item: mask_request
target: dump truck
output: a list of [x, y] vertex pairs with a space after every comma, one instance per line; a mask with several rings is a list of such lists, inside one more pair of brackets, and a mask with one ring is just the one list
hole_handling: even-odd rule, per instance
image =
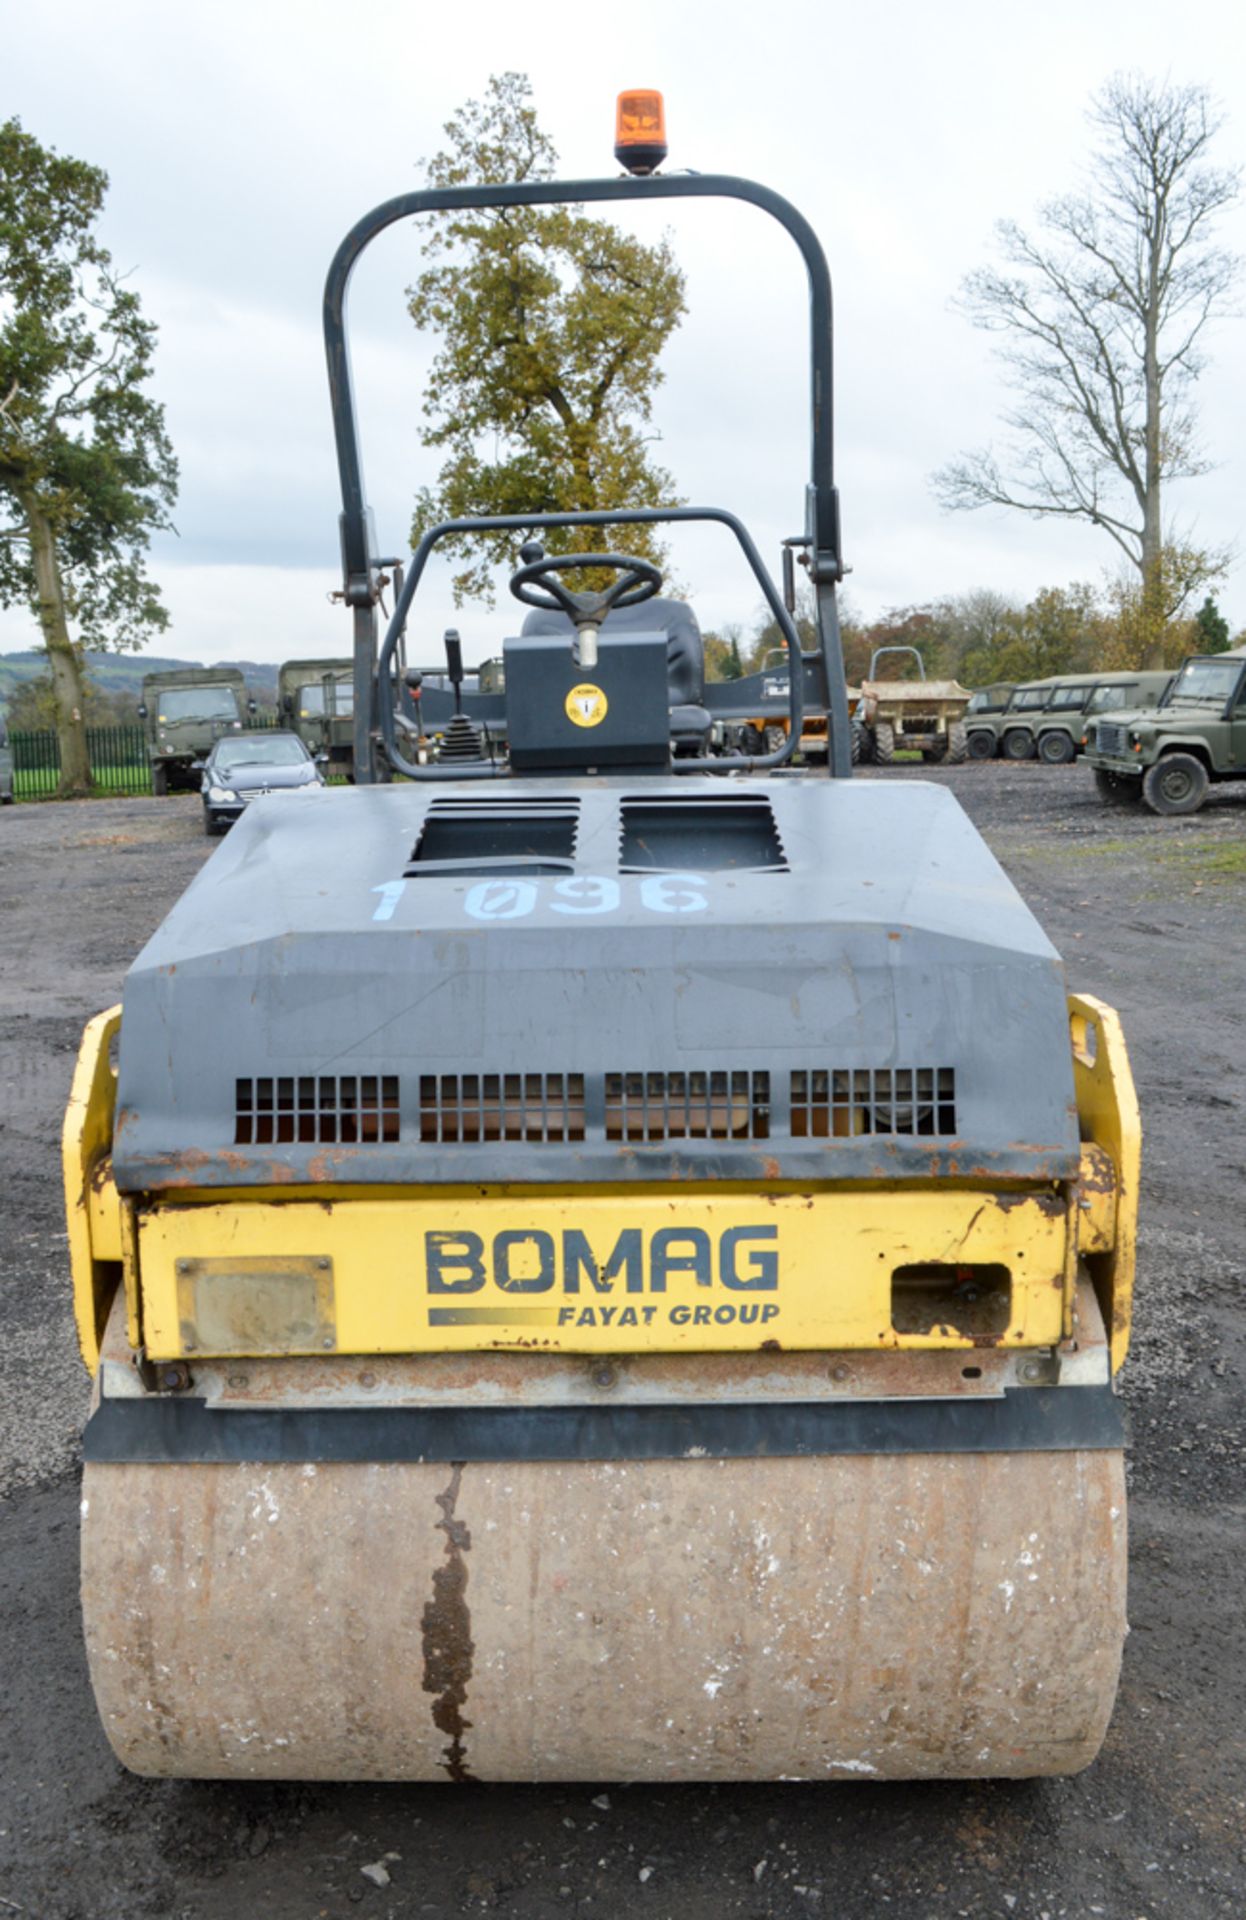
[[249, 697], [242, 673], [235, 668], [166, 669], [144, 676], [138, 713], [145, 729], [153, 792], [163, 798], [171, 791], [199, 791], [201, 762], [223, 732], [244, 728], [257, 703]]
[[[927, 680], [921, 651], [910, 646], [886, 646], [875, 650], [853, 714], [858, 760], [889, 765], [897, 750], [917, 750], [927, 762], [961, 763], [968, 757], [968, 739], [964, 718], [971, 699], [970, 691], [954, 680]], [[884, 655], [904, 655], [917, 662], [917, 678], [880, 680], [877, 668]]]
[[353, 779], [354, 751], [353, 725], [354, 661], [348, 657], [339, 659], [308, 659], [283, 662], [278, 674], [278, 703], [281, 717], [314, 756], [322, 756], [327, 766]]
[[[343, 595], [353, 623], [356, 703], [377, 743], [350, 786], [248, 811], [132, 964], [119, 1005], [87, 1026], [63, 1133], [75, 1319], [95, 1387], [83, 1441], [82, 1598], [91, 1681], [106, 1734], [126, 1767], [154, 1776], [470, 1780], [875, 1780], [1073, 1773], [1094, 1759], [1113, 1706], [1125, 1627], [1124, 1433], [1113, 1384], [1129, 1343], [1140, 1127], [1118, 1018], [1068, 984], [1057, 952], [952, 795], [934, 784], [855, 781], [835, 591], [844, 571], [831, 433], [830, 274], [812, 227], [772, 189], [731, 175], [658, 172], [658, 105], [647, 95], [624, 118], [624, 177], [402, 191], [356, 223], [330, 264], [323, 319], [342, 494]], [[776, 220], [797, 246], [810, 284], [810, 472], [793, 480], [814, 596], [828, 765], [792, 771], [806, 674], [789, 672], [785, 738], [766, 754], [713, 754], [698, 617], [625, 542], [629, 526], [708, 527], [736, 549], [800, 668], [800, 638], [769, 568], [739, 515], [720, 505], [488, 515], [481, 527], [515, 540], [502, 693], [462, 693], [462, 709], [504, 698], [506, 751], [440, 765], [413, 758], [391, 694], [396, 649], [428, 562], [456, 523], [424, 532], [385, 632], [345, 333], [354, 264], [376, 236], [435, 211], [704, 200], [740, 203]], [[549, 555], [541, 537], [574, 524], [601, 549]]]
[[1213, 784], [1246, 779], [1246, 647], [1188, 658], [1171, 678], [1158, 705], [1113, 712], [1095, 720], [1086, 737], [1085, 758], [1092, 767], [1100, 796], [1110, 803], [1145, 801], [1152, 811], [1165, 815], [1184, 815], [1201, 809]]

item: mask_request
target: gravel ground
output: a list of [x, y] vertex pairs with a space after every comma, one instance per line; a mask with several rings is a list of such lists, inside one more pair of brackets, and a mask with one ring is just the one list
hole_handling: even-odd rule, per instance
[[82, 1022], [117, 997], [128, 961], [208, 853], [194, 799], [16, 807], [0, 817], [0, 1706], [0, 1911], [56, 1920], [232, 1920], [255, 1913], [281, 1920], [498, 1913], [524, 1920], [569, 1913], [787, 1920], [787, 1916], [1016, 1916], [1016, 1920], [1193, 1920], [1246, 1913], [1246, 1764], [1241, 1571], [1246, 1495], [1246, 1336], [1240, 1244], [1246, 1042], [1239, 1010], [1246, 995], [1246, 795], [1226, 787], [1203, 813], [1181, 822], [1099, 804], [1086, 770], [980, 765], [919, 775], [953, 787], [1066, 956], [1071, 985], [1114, 1001], [1124, 1016], [1148, 1130], [1136, 1342], [1123, 1380], [1132, 1423], [1131, 1632], [1117, 1711], [1100, 1761], [1079, 1779], [1006, 1785], [512, 1788], [253, 1787], [136, 1781], [115, 1765], [96, 1722], [80, 1644], [76, 1592], [76, 1441], [87, 1389], [73, 1351], [59, 1191], [58, 1132]]

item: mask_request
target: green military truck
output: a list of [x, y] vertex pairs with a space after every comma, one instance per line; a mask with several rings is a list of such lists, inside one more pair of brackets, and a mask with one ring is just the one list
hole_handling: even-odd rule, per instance
[[1102, 797], [1115, 804], [1144, 800], [1153, 811], [1165, 815], [1184, 815], [1199, 810], [1213, 781], [1246, 780], [1246, 646], [1221, 654], [1192, 656], [1183, 663], [1157, 706], [1116, 711], [1096, 721], [1084, 753]]
[[164, 797], [171, 791], [199, 791], [200, 764], [223, 733], [244, 728], [257, 703], [249, 698], [242, 672], [233, 668], [190, 668], [159, 671], [144, 676], [138, 714], [144, 722], [154, 795]]
[[292, 660], [281, 665], [278, 678], [279, 709], [287, 727], [296, 734], [314, 756], [325, 756], [331, 768], [353, 780], [354, 666], [349, 658]]
[[1049, 765], [1065, 764], [1077, 758], [1090, 715], [1115, 708], [1153, 706], [1160, 698], [1171, 676], [1167, 672], [1145, 673], [1133, 670], [1057, 676], [1018, 685], [1003, 709], [969, 716], [971, 758], [984, 759], [999, 753], [1003, 758], [1018, 762], [1036, 758]]
[[[1017, 683], [1004, 681], [992, 684], [973, 693], [966, 710], [965, 721], [968, 757], [972, 759], [993, 758], [997, 750], [998, 738], [991, 722], [1006, 709]], [[976, 724], [980, 715], [982, 724]]]
[[[966, 714], [967, 742], [969, 758], [979, 760], [994, 758], [1002, 751], [1002, 740], [1006, 734], [1017, 735], [1016, 750], [1005, 757], [1022, 759], [1032, 757], [1032, 736], [1029, 723], [1046, 705], [1055, 682], [1050, 678], [1016, 684], [1001, 707], [981, 708]], [[1025, 752], [1020, 750], [1022, 733], [1027, 744]]]

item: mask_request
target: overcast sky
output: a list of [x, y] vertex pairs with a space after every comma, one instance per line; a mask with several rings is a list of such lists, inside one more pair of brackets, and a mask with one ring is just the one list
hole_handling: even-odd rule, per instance
[[[745, 174], [775, 187], [808, 214], [828, 253], [836, 299], [837, 455], [851, 606], [863, 616], [984, 586], [1025, 598], [1041, 586], [1100, 579], [1115, 563], [1105, 537], [1002, 513], [944, 516], [929, 493], [929, 474], [960, 450], [999, 440], [1004, 393], [984, 339], [950, 305], [963, 274], [988, 259], [998, 217], [1030, 222], [1043, 198], [1076, 185], [1090, 145], [1084, 112], [1090, 93], [1118, 68], [1212, 86], [1227, 116], [1216, 154], [1223, 165], [1246, 159], [1246, 33], [1240, 4], [1161, 0], [953, 0], [868, 7], [796, 0], [773, 11], [750, 0], [643, 0], [604, 11], [557, 0], [532, 9], [478, 0], [469, 8], [380, 0], [219, 0], [209, 9], [133, 0], [16, 7], [4, 6], [0, 104], [42, 142], [105, 167], [111, 179], [103, 236], [161, 328], [155, 380], [182, 468], [177, 534], [155, 542], [152, 562], [174, 620], [154, 650], [189, 658], [280, 658], [349, 650], [349, 617], [326, 599], [338, 581], [337, 498], [320, 328], [323, 273], [342, 234], [373, 204], [418, 185], [417, 161], [437, 148], [446, 117], [503, 69], [526, 70], [566, 177], [612, 174], [613, 97], [624, 86], [660, 86], [666, 97], [671, 166]], [[664, 203], [636, 214], [638, 232], [670, 231], [688, 278], [690, 314], [669, 347], [656, 412], [661, 457], [688, 500], [739, 511], [777, 571], [777, 541], [801, 528], [807, 468], [807, 299], [803, 265], [787, 237], [760, 212], [716, 203]], [[405, 547], [413, 494], [436, 474], [436, 456], [419, 446], [421, 376], [431, 352], [405, 315], [404, 291], [418, 267], [415, 234], [401, 226], [374, 246], [357, 274], [351, 311], [369, 493], [385, 550]], [[1246, 318], [1217, 326], [1199, 391], [1203, 436], [1215, 470], [1169, 500], [1203, 545], [1243, 544], [1219, 599], [1235, 631], [1246, 622]], [[681, 534], [673, 561], [706, 626], [754, 616], [758, 597], [725, 532]], [[495, 652], [512, 616], [452, 607], [444, 574], [430, 573], [415, 610], [411, 657], [433, 658], [446, 622], [460, 626], [470, 659]], [[0, 652], [35, 643], [32, 621], [0, 613]], [[1246, 255], [1246, 203], [1222, 222], [1221, 240]]]

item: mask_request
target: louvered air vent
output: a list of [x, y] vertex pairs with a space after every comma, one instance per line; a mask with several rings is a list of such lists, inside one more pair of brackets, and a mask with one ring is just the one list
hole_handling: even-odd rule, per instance
[[241, 1078], [236, 1081], [236, 1145], [306, 1143], [366, 1144], [399, 1140], [398, 1076], [361, 1075]]
[[639, 1141], [675, 1139], [756, 1139], [770, 1137], [769, 1072], [740, 1070], [646, 1071], [608, 1073], [605, 1077], [606, 1138]]
[[431, 802], [405, 874], [408, 879], [456, 874], [494, 875], [564, 873], [573, 870], [579, 811], [579, 798], [506, 797], [435, 799]]
[[621, 807], [620, 872], [693, 871], [785, 872], [787, 864], [769, 799], [764, 794], [715, 798], [669, 795], [651, 798], [624, 798]]
[[504, 1141], [565, 1143], [584, 1139], [584, 1076], [579, 1074], [488, 1074], [430, 1075], [420, 1077], [420, 1137], [423, 1142], [464, 1144]]
[[791, 1132], [793, 1137], [848, 1138], [857, 1135], [947, 1136], [956, 1133], [955, 1078], [952, 1067], [928, 1068], [796, 1070], [791, 1077]]

